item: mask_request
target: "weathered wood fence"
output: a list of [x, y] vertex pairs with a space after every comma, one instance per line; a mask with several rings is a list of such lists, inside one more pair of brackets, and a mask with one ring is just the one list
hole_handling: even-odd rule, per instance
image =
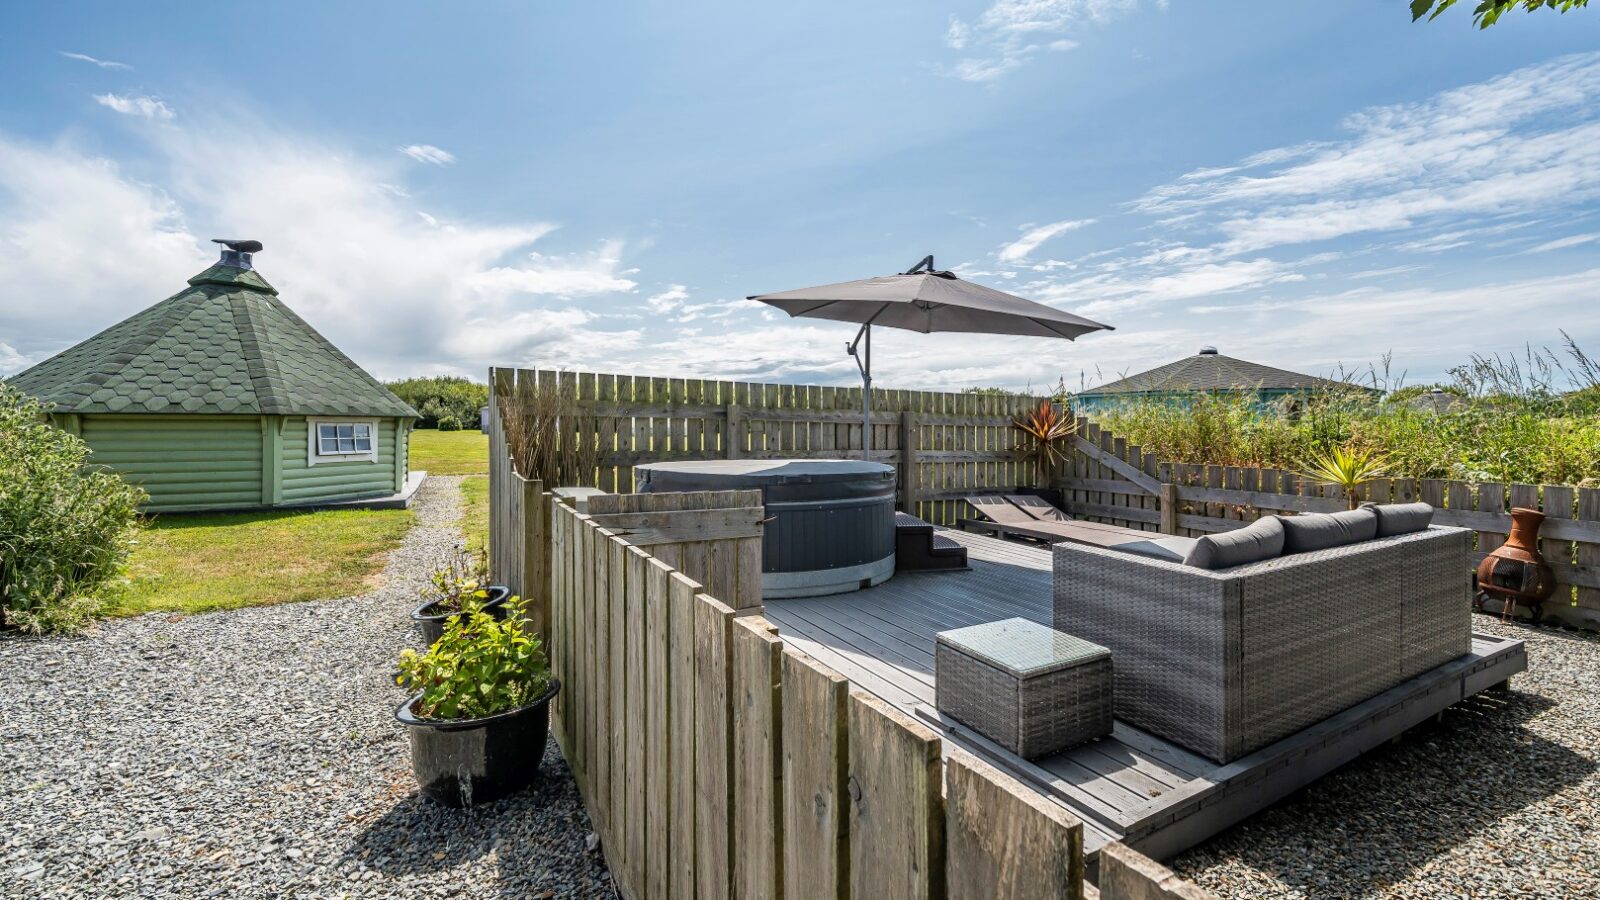
[[[598, 449], [597, 487], [626, 495], [634, 490], [633, 465], [668, 460], [755, 458], [857, 458], [862, 450], [862, 389], [814, 385], [770, 384], [557, 371], [491, 369], [490, 383], [525, 390], [538, 385], [553, 386], [570, 396], [579, 409], [561, 438]], [[1036, 407], [1040, 397], [873, 389], [873, 459], [897, 467], [900, 507], [936, 523], [950, 524], [966, 513], [959, 501], [964, 494], [1037, 485], [1033, 466], [1016, 461], [1013, 417]]]
[[[554, 705], [553, 730], [578, 784], [619, 891], [630, 900], [749, 898], [884, 898], [1073, 898], [1096, 895], [1085, 881], [1081, 824], [1064, 808], [970, 754], [948, 747], [930, 730], [784, 642], [761, 613], [757, 548], [761, 529], [755, 491], [592, 497], [583, 514], [517, 473], [508, 458], [497, 412], [491, 412], [491, 564], [496, 577], [545, 602], [546, 644], [563, 690]], [[1099, 896], [1112, 900], [1208, 896], [1128, 850], [1110, 865], [1116, 876]], [[727, 585], [727, 603], [706, 589], [707, 583]]]
[[[1062, 491], [1067, 512], [1109, 523], [1174, 534], [1195, 535], [1232, 529], [1263, 515], [1285, 512], [1337, 511], [1348, 507], [1341, 491], [1280, 469], [1164, 463], [1093, 423], [1080, 419], [1071, 459], [1060, 468], [1054, 486]], [[1429, 479], [1385, 478], [1365, 484], [1361, 499], [1385, 503], [1424, 500], [1436, 507], [1434, 523], [1472, 529], [1477, 534], [1473, 564], [1502, 544], [1510, 531], [1512, 507], [1538, 508], [1546, 514], [1539, 548], [1557, 574], [1557, 594], [1543, 606], [1549, 619], [1586, 628], [1600, 628], [1600, 489], [1553, 485], [1482, 483]]]

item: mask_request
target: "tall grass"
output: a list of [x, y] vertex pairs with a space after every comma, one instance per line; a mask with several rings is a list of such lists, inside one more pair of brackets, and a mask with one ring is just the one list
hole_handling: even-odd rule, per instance
[[1096, 422], [1168, 462], [1300, 469], [1317, 454], [1341, 447], [1382, 455], [1389, 476], [1600, 486], [1600, 367], [1566, 336], [1563, 352], [1530, 349], [1513, 356], [1476, 356], [1451, 372], [1452, 382], [1439, 386], [1455, 399], [1441, 409], [1417, 400], [1428, 391], [1394, 384], [1385, 372], [1369, 372], [1367, 379], [1386, 396], [1356, 389], [1319, 394], [1295, 412], [1260, 407], [1250, 395], [1201, 394], [1184, 403], [1156, 401], [1131, 402], [1096, 414]]

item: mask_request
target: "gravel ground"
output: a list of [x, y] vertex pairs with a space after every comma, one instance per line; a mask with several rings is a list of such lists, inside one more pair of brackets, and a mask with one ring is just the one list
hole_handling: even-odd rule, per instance
[[1374, 752], [1170, 863], [1177, 872], [1224, 897], [1255, 898], [1541, 898], [1600, 897], [1600, 636], [1552, 628], [1518, 626], [1479, 615], [1474, 629], [1527, 640], [1530, 670], [1513, 678], [1510, 693], [1490, 693], [1446, 711], [1443, 721], [1415, 728], [1399, 743]]
[[425, 576], [459, 540], [459, 478], [431, 477], [416, 498], [417, 524], [389, 559], [381, 589], [364, 596], [180, 617], [160, 614], [103, 622], [94, 634], [77, 638], [0, 638], [0, 896], [147, 897], [611, 897], [604, 863], [584, 846], [591, 826], [555, 743], [546, 747], [541, 784], [512, 798], [464, 813], [432, 806], [416, 795], [405, 734], [391, 712], [404, 696], [392, 680], [394, 655], [414, 639], [406, 615]]

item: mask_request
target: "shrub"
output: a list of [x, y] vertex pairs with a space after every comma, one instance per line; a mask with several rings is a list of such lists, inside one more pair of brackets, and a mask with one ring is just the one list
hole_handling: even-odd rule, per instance
[[463, 427], [462, 422], [453, 414], [446, 413], [438, 418], [437, 423], [438, 430], [443, 431], [460, 431]]
[[19, 627], [33, 632], [71, 630], [81, 626], [99, 607], [101, 596], [123, 572], [138, 524], [137, 508], [146, 495], [113, 473], [84, 468], [91, 452], [80, 438], [50, 424], [40, 403], [0, 381], [0, 627]]
[[488, 404], [488, 386], [466, 378], [451, 376], [435, 376], [404, 379], [385, 383], [389, 389], [420, 413], [419, 427], [439, 427], [444, 416], [454, 416], [458, 430], [465, 423], [478, 421], [479, 410]]
[[551, 684], [539, 637], [525, 632], [525, 602], [518, 598], [508, 600], [506, 617], [498, 621], [470, 600], [468, 612], [449, 620], [440, 639], [424, 654], [408, 648], [400, 653], [397, 683], [421, 695], [412, 711], [421, 718], [439, 720], [479, 718], [525, 706], [541, 697]]
[[459, 548], [451, 561], [430, 573], [428, 585], [419, 593], [424, 601], [436, 607], [439, 614], [461, 611], [474, 600], [481, 603], [488, 598], [487, 584], [488, 580], [487, 561], [482, 554], [472, 554]]

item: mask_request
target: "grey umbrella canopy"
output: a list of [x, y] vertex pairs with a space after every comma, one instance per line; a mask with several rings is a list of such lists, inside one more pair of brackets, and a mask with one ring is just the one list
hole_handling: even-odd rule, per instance
[[949, 272], [936, 270], [930, 255], [904, 273], [748, 297], [781, 309], [793, 316], [861, 323], [855, 340], [847, 344], [847, 352], [855, 357], [863, 378], [864, 459], [870, 456], [871, 327], [879, 325], [926, 333], [941, 332], [978, 333], [1072, 339], [1086, 333], [1111, 327], [1049, 306], [966, 281]]

